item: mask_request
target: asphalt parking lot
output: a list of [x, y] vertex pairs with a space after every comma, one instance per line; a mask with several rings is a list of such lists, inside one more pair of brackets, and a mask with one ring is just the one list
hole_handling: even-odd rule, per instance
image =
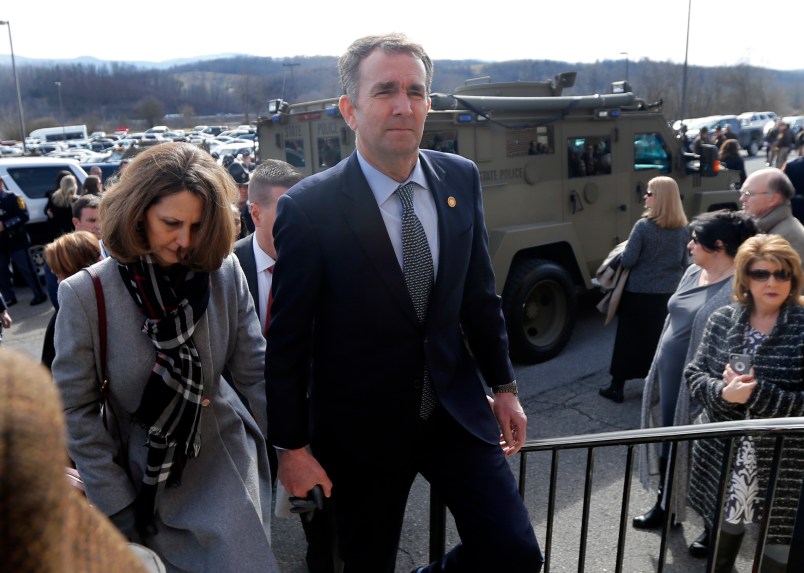
[[[529, 417], [529, 438], [546, 438], [638, 428], [641, 399], [641, 381], [631, 381], [626, 384], [624, 404], [616, 404], [598, 396], [597, 389], [608, 383], [608, 368], [615, 326], [603, 327], [603, 316], [594, 309], [593, 300], [589, 300], [582, 306], [575, 332], [567, 348], [555, 359], [544, 364], [516, 366], [522, 402]], [[592, 490], [592, 500], [588, 539], [583, 570], [600, 573], [614, 571], [616, 555], [625, 450], [620, 447], [596, 451]], [[586, 451], [561, 453], [550, 572], [579, 571], [582, 508]], [[397, 571], [405, 572], [426, 562], [429, 549], [429, 488], [420, 478], [414, 485], [409, 501], [397, 561]], [[29, 307], [30, 291], [24, 287], [17, 287], [19, 303], [11, 309], [15, 324], [5, 333], [4, 347], [25, 351], [36, 358], [40, 357], [42, 335], [54, 309], [47, 304]], [[528, 460], [526, 501], [540, 543], [545, 540], [550, 461], [546, 454], [532, 454]], [[276, 556], [284, 573], [303, 573], [307, 571], [304, 561], [305, 540], [299, 520], [274, 518], [273, 543]], [[703, 572], [706, 562], [689, 556], [687, 546], [701, 531], [701, 519], [691, 510], [686, 522], [672, 530], [668, 546], [665, 573]], [[657, 532], [638, 531], [628, 526], [626, 538], [626, 550], [623, 571], [633, 573], [657, 571], [660, 537]], [[656, 493], [643, 489], [634, 475], [628, 519], [650, 508]], [[737, 568], [738, 573], [750, 572], [751, 545], [745, 542]], [[452, 521], [448, 520], [447, 548], [458, 540]], [[518, 472], [519, 462], [515, 457], [511, 462], [513, 472]]]

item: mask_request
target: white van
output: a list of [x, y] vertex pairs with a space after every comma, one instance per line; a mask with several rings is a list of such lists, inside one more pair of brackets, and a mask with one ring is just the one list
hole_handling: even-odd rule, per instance
[[56, 177], [61, 170], [70, 171], [76, 177], [80, 190], [87, 175], [78, 161], [64, 158], [34, 157], [21, 157], [19, 158], [0, 158], [0, 174], [9, 191], [19, 195], [25, 200], [29, 215], [29, 220], [26, 229], [31, 239], [31, 246], [29, 250], [37, 272], [40, 276], [44, 274], [44, 248], [47, 237], [45, 208], [47, 204], [47, 194], [56, 188]]
[[32, 139], [37, 139], [44, 143], [59, 141], [82, 140], [88, 139], [87, 130], [86, 125], [74, 125], [72, 126], [67, 126], [43, 128], [32, 131], [28, 136]]

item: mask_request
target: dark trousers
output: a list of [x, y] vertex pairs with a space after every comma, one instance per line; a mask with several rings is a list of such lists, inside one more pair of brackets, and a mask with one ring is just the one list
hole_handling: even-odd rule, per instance
[[543, 558], [526, 510], [519, 496], [515, 479], [499, 445], [481, 441], [455, 422], [443, 409], [438, 408], [428, 422], [418, 422], [413, 432], [397, 441], [384, 441], [382, 432], [377, 433], [379, 451], [355, 439], [349, 446], [328, 452], [332, 457], [319, 456], [333, 481], [333, 498], [341, 555], [345, 564], [345, 573], [393, 573], [408, 494], [417, 473], [421, 474], [441, 496], [455, 519], [461, 542], [438, 562], [428, 565], [427, 572], [474, 572], [539, 573]]
[[47, 263], [44, 264], [45, 284], [47, 293], [56, 311], [59, 309], [57, 294], [58, 290], [58, 279], [52, 271]]
[[9, 266], [12, 261], [32, 290], [35, 298], [43, 296], [44, 292], [35, 271], [27, 249], [21, 248], [9, 251], [4, 250], [0, 250], [0, 291], [7, 303], [16, 300], [16, 296], [13, 288], [11, 272]]

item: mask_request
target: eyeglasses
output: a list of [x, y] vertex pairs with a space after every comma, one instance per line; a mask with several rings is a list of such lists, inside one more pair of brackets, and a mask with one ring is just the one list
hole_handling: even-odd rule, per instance
[[763, 282], [768, 281], [772, 275], [777, 282], [785, 282], [790, 281], [792, 277], [791, 273], [783, 270], [771, 271], [763, 269], [755, 269], [747, 271], [747, 275], [753, 280]]
[[700, 244], [701, 243], [701, 239], [696, 235], [692, 235], [691, 238], [692, 242], [696, 244]]
[[654, 193], [650, 190], [648, 190], [645, 192], [645, 196], [648, 197], [652, 197]]
[[756, 192], [752, 191], [749, 189], [744, 189], [740, 191], [740, 196], [743, 197], [748, 197], [760, 195], [767, 195], [775, 193], [771, 191], [761, 192]]

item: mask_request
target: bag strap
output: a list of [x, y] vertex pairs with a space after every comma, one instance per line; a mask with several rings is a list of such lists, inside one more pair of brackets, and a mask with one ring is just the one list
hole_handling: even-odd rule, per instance
[[107, 331], [105, 301], [101, 281], [96, 269], [89, 267], [85, 269], [91, 276], [96, 296], [98, 311], [98, 321], [100, 345], [101, 369], [102, 376], [101, 389], [105, 399], [108, 395], [108, 377], [106, 372]]
[[106, 371], [107, 337], [107, 331], [105, 302], [101, 280], [95, 268], [91, 266], [84, 269], [88, 272], [91, 277], [96, 296], [98, 315], [98, 321], [100, 348], [100, 388], [103, 418], [104, 426], [107, 427], [106, 410], [105, 405], [108, 401], [109, 393], [109, 380]]
[[106, 371], [107, 341], [107, 326], [105, 302], [101, 280], [93, 265], [84, 269], [89, 273], [92, 279], [95, 292], [98, 310], [98, 321], [100, 345], [100, 368], [101, 376], [100, 380], [101, 408], [104, 426], [108, 431], [107, 416], [107, 408], [111, 410], [116, 422], [117, 435], [122, 449], [120, 460], [116, 460], [124, 469], [131, 483], [135, 483], [131, 475], [128, 462], [128, 452], [123, 440], [119, 421], [113, 409], [109, 398], [110, 392], [110, 381]]

